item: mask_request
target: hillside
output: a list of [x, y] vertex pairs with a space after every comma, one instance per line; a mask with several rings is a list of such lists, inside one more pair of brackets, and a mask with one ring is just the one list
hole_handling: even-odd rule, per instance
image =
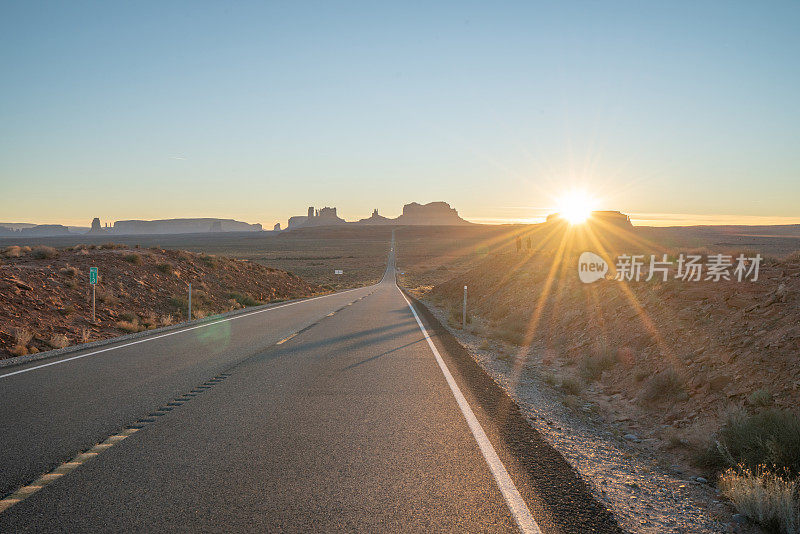
[[[0, 358], [42, 351], [158, 327], [186, 320], [188, 284], [193, 284], [192, 300], [193, 318], [200, 318], [264, 302], [297, 298], [324, 292], [321, 287], [307, 282], [292, 274], [247, 261], [176, 250], [128, 248], [122, 245], [81, 245], [59, 250], [48, 247], [9, 247], [5, 249], [0, 266]], [[90, 266], [98, 267], [100, 278], [96, 289], [97, 322], [91, 323], [91, 287], [87, 281]]]
[[796, 364], [800, 348], [800, 255], [796, 254], [781, 260], [769, 259], [761, 267], [759, 281], [682, 281], [624, 283], [608, 280], [583, 285], [576, 276], [576, 258], [565, 259], [550, 280], [552, 254], [491, 254], [465, 272], [430, 289], [424, 297], [447, 310], [453, 310], [454, 324], [459, 317], [464, 284], [469, 287], [468, 307], [473, 321], [469, 328], [484, 338], [518, 347], [511, 352], [523, 358], [516, 364], [562, 388], [570, 395], [595, 403], [610, 421], [621, 423], [631, 432], [664, 450], [668, 449], [688, 460], [707, 444], [702, 441], [720, 426], [720, 414], [760, 403], [788, 409], [800, 405], [800, 367]]

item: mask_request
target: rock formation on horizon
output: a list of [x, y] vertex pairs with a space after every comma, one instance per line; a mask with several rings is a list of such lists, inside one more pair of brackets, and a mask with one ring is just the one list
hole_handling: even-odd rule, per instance
[[456, 209], [450, 207], [447, 202], [439, 201], [422, 205], [418, 203], [414, 202], [407, 204], [403, 207], [403, 213], [396, 220], [396, 224], [409, 225], [453, 225], [472, 224], [460, 217]]
[[262, 224], [251, 224], [231, 219], [198, 218], [190, 219], [172, 219], [147, 221], [143, 220], [130, 220], [116, 221], [111, 232], [118, 235], [129, 234], [170, 234], [193, 233], [224, 232], [239, 232], [262, 231]]
[[385, 224], [396, 224], [395, 220], [379, 215], [378, 210], [374, 208], [372, 215], [368, 218], [358, 220], [358, 224], [378, 225]]
[[325, 207], [319, 210], [309, 207], [307, 216], [294, 216], [289, 218], [287, 230], [305, 227], [320, 226], [328, 226], [346, 224], [373, 225], [461, 225], [472, 224], [460, 217], [455, 209], [450, 207], [448, 203], [439, 201], [422, 205], [415, 202], [403, 206], [403, 212], [399, 217], [392, 219], [379, 215], [377, 208], [370, 217], [356, 222], [348, 222], [337, 216], [336, 208]]
[[90, 230], [86, 234], [104, 234], [108, 232], [108, 229], [102, 227], [100, 219], [96, 216], [92, 221]]
[[323, 226], [329, 226], [347, 223], [337, 215], [337, 208], [333, 207], [326, 207], [316, 210], [312, 207], [308, 207], [308, 216], [294, 216], [288, 219], [287, 229], [293, 229], [302, 227]]

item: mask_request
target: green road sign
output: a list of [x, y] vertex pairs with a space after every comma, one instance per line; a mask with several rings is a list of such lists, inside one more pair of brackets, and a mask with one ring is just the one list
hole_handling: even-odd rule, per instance
[[97, 284], [98, 272], [98, 268], [96, 267], [92, 267], [91, 266], [89, 276], [91, 285], [95, 285]]

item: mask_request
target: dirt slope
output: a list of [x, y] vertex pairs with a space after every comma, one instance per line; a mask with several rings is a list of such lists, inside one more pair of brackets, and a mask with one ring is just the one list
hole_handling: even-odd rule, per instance
[[471, 328], [486, 338], [502, 339], [520, 347], [511, 356], [536, 360], [551, 384], [562, 384], [569, 394], [595, 401], [611, 420], [624, 422], [636, 436], [659, 447], [690, 458], [693, 436], [709, 435], [726, 411], [757, 402], [792, 408], [800, 404], [800, 255], [781, 260], [766, 260], [757, 282], [695, 282], [681, 281], [625, 283], [605, 280], [590, 284], [580, 283], [572, 258], [556, 269], [550, 289], [546, 289], [552, 254], [496, 254], [483, 259], [472, 269], [434, 287], [427, 296], [438, 305], [454, 310], [453, 321], [460, 320], [460, 307], [464, 284], [469, 286], [469, 307], [474, 319]]
[[[259, 303], [303, 297], [324, 292], [319, 286], [307, 282], [292, 274], [249, 262], [182, 251], [155, 249], [132, 249], [118, 245], [104, 245], [99, 247], [80, 246], [59, 250], [39, 246], [30, 251], [25, 247], [10, 247], [5, 250], [0, 265], [0, 358], [36, 352], [158, 327], [186, 320], [188, 284], [192, 284], [192, 300], [193, 318], [199, 318]], [[100, 278], [97, 288], [97, 322], [91, 323], [91, 287], [88, 279], [90, 266], [98, 267]]]

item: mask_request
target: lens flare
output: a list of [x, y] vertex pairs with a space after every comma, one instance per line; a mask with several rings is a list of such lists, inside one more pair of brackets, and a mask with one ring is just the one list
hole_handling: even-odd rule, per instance
[[579, 224], [585, 222], [590, 216], [595, 206], [596, 201], [584, 191], [574, 190], [566, 193], [557, 199], [557, 204], [560, 216], [567, 220], [571, 224]]

